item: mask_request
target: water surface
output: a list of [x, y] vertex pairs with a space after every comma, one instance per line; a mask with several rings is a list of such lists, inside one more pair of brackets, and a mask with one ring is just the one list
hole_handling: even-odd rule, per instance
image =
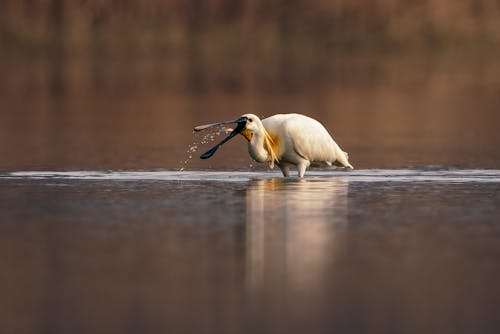
[[123, 171], [15, 172], [0, 174], [0, 269], [1, 285], [0, 320], [6, 332], [27, 333], [324, 333], [340, 332], [361, 333], [494, 333], [500, 330], [497, 312], [500, 302], [500, 170], [443, 170], [431, 168], [408, 170], [311, 171], [306, 179], [283, 179], [278, 172]]

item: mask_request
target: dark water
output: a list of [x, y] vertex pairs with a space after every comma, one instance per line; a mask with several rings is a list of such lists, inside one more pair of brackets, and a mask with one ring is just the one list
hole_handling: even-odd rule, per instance
[[496, 170], [422, 170], [358, 170], [351, 172], [311, 172], [308, 179], [284, 179], [276, 172], [22, 172], [0, 174], [0, 324], [6, 333], [415, 333], [499, 333], [500, 296], [500, 172]]

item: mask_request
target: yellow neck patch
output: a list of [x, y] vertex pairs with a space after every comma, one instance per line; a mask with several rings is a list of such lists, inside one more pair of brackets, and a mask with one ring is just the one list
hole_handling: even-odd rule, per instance
[[246, 128], [239, 133], [242, 135], [250, 142], [252, 138], [253, 134]]

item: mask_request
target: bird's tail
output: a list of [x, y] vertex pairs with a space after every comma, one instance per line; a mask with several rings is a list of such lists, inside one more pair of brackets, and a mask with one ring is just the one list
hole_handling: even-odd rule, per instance
[[346, 167], [347, 168], [354, 169], [354, 167], [350, 164], [348, 160], [349, 156], [347, 152], [341, 150], [340, 147], [339, 148], [337, 144], [336, 149], [336, 160], [334, 164], [338, 166]]
[[343, 151], [344, 154], [347, 162], [346, 166], [345, 164], [344, 166], [351, 169], [354, 169], [354, 167], [348, 162], [349, 156], [347, 152]]

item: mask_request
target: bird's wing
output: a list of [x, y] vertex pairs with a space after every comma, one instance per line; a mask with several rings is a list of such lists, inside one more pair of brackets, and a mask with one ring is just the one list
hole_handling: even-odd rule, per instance
[[320, 123], [313, 119], [304, 116], [304, 117], [289, 118], [284, 125], [284, 128], [287, 133], [287, 137], [291, 139], [294, 151], [303, 158], [312, 162], [321, 162], [330, 163], [335, 160], [335, 148], [333, 140], [325, 128]]

